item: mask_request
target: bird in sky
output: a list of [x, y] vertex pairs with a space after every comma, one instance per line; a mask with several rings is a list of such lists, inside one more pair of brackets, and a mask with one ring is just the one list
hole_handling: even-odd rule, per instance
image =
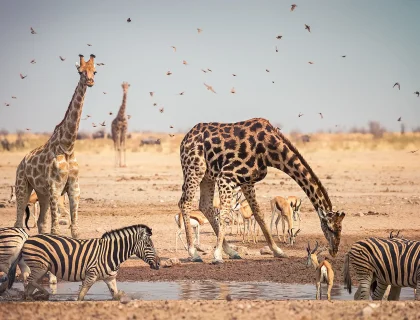
[[400, 91], [400, 86], [399, 82], [396, 82], [393, 87], [393, 89], [396, 85]]
[[172, 47], [175, 53], [176, 51], [176, 47], [175, 46], [171, 46], [171, 49]]
[[275, 39], [280, 39], [284, 36], [281, 35], [279, 35], [275, 37], [277, 38]]
[[13, 99], [17, 99], [17, 97], [15, 96], [10, 97]]
[[210, 72], [212, 72], [212, 70], [208, 68], [206, 69]]
[[415, 150], [409, 151], [409, 153], [413, 153], [413, 154], [420, 150], [420, 149]]
[[216, 93], [212, 86], [208, 85], [205, 83], [203, 84], [206, 86], [207, 90], [209, 90], [213, 92], [214, 93]]
[[311, 61], [307, 62], [312, 65], [313, 64], [315, 63]]
[[318, 114], [320, 115], [321, 119], [323, 119], [323, 115], [320, 111]]
[[265, 69], [266, 72], [270, 72], [270, 70], [269, 69]]
[[21, 79], [25, 79], [27, 76], [28, 75], [23, 76], [20, 72], [20, 77]]
[[30, 26], [31, 34], [37, 34], [37, 32], [31, 27]]
[[131, 115], [127, 115], [127, 116], [128, 121], [131, 117]]
[[102, 126], [106, 126], [105, 123], [105, 121], [101, 122], [103, 123], [98, 123]]
[[174, 134], [169, 134], [170, 137], [174, 137], [176, 135]]
[[92, 123], [93, 128], [94, 127], [96, 127], [98, 126], [94, 123]]
[[103, 94], [107, 94], [107, 92], [103, 92]]
[[113, 115], [113, 112], [109, 112], [109, 115]]
[[303, 115], [304, 114], [300, 113], [299, 112], [298, 117], [302, 117]]
[[131, 22], [131, 18], [128, 18], [127, 21], [129, 24]]
[[92, 44], [87, 44], [88, 46], [92, 46]]
[[275, 46], [275, 51], [278, 52], [278, 48], [279, 47]]
[[153, 103], [153, 106], [157, 106], [157, 103]]
[[417, 91], [413, 93], [417, 95], [418, 98], [420, 96], [420, 92], [418, 91]]
[[167, 71], [166, 75], [169, 75], [167, 76], [172, 75], [172, 72], [171, 71]]
[[186, 60], [183, 60], [183, 64], [185, 65], [189, 65], [188, 64]]
[[207, 71], [203, 69], [201, 69], [202, 72], [207, 73]]
[[30, 128], [26, 128], [27, 132], [28, 131], [32, 130]]
[[232, 74], [232, 76], [236, 77], [237, 75], [236, 74]]
[[237, 93], [236, 92], [235, 88], [233, 86], [230, 92], [233, 94]]
[[397, 121], [401, 121], [401, 118], [403, 117], [399, 117]]
[[104, 66], [106, 64], [102, 63], [96, 63], [97, 66]]
[[153, 97], [154, 93], [155, 92], [149, 92], [150, 96]]
[[10, 106], [10, 104], [9, 103], [5, 103], [5, 106]]
[[61, 61], [65, 61], [66, 58], [65, 58], [61, 56], [59, 56], [59, 57]]
[[164, 107], [163, 107], [159, 109], [159, 112], [162, 113], [164, 112]]
[[309, 31], [310, 32], [311, 32], [310, 27], [309, 25], [305, 24], [305, 29]]
[[297, 6], [296, 4], [292, 4], [291, 7], [291, 11], [294, 11]]
[[346, 56], [347, 55], [342, 55], [342, 58], [345, 58]]
[[184, 92], [180, 92], [179, 95], [184, 95]]
[[171, 129], [174, 128], [171, 124], [170, 127]]
[[31, 64], [35, 64], [36, 62], [36, 60], [34, 59], [30, 61]]
[[203, 30], [201, 28], [197, 28], [197, 30], [198, 34], [202, 32]]

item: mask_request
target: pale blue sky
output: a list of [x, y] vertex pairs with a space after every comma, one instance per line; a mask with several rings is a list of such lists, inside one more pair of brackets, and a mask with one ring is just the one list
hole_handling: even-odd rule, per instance
[[[127, 113], [132, 115], [128, 130], [169, 131], [169, 124], [185, 131], [196, 123], [213, 121], [232, 122], [254, 117], [266, 117], [274, 123], [281, 123], [285, 131], [296, 129], [306, 132], [334, 128], [338, 124], [345, 127], [366, 125], [369, 120], [377, 120], [391, 130], [400, 130], [397, 118], [401, 116], [408, 128], [420, 125], [420, 100], [413, 92], [420, 90], [420, 0], [391, 1], [379, 0], [324, 1], [318, 0], [267, 1], [263, 0], [163, 1], [116, 0], [74, 1], [41, 0], [37, 1], [5, 0], [0, 3], [0, 127], [13, 131], [27, 127], [40, 132], [51, 131], [62, 119], [79, 78], [74, 65], [80, 52], [87, 58], [92, 52], [97, 56], [96, 62], [104, 62], [106, 66], [98, 67], [94, 87], [88, 88], [83, 115], [90, 114], [96, 123], [106, 120], [108, 126], [114, 117], [108, 115], [109, 110], [116, 113], [121, 103], [122, 95], [121, 82], [130, 82]], [[92, 130], [91, 121], [82, 121], [80, 130]], [[203, 81], [213, 86], [217, 94], [206, 91]], [[152, 105], [154, 101], [165, 108], [163, 115]], [[401, 90], [391, 88], [397, 80], [401, 85]], [[210, 68], [214, 72], [203, 74], [201, 68]], [[299, 5], [294, 12], [289, 11], [292, 3]], [[311, 34], [303, 28], [305, 23], [311, 26]], [[21, 81], [19, 73], [28, 74], [27, 78]], [[31, 26], [39, 33], [33, 36], [30, 32]], [[154, 100], [149, 96], [149, 91], [156, 91]], [[234, 95], [229, 92], [232, 86], [238, 92]], [[171, 45], [177, 46], [177, 53], [173, 52]], [[324, 120], [320, 119], [318, 112], [323, 112]], [[279, 34], [284, 36], [280, 41], [275, 38]], [[60, 62], [59, 54], [67, 58]], [[189, 66], [181, 64], [184, 58]], [[185, 90], [185, 96], [176, 95]], [[297, 118], [300, 111], [305, 116]], [[166, 77], [168, 70], [174, 73]], [[125, 22], [130, 16], [132, 23]], [[204, 29], [200, 35], [197, 28]], [[29, 64], [35, 58], [36, 64]]]

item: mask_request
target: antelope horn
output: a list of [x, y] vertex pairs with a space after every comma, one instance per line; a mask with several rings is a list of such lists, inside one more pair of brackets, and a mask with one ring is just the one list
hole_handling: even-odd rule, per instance
[[308, 243], [307, 252], [310, 253], [311, 252], [309, 240]]
[[316, 242], [316, 245], [314, 249], [312, 250], [311, 254], [314, 254], [316, 251], [319, 245], [317, 240]]
[[297, 235], [300, 231], [302, 229], [298, 229], [295, 234], [294, 236], [298, 236]]

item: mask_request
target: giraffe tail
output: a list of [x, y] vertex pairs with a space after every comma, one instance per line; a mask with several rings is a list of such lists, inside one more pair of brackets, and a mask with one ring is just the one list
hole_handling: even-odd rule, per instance
[[30, 210], [28, 205], [27, 205], [25, 211], [26, 213], [25, 222], [26, 227], [29, 231], [30, 227], [29, 229], [28, 223], [30, 216]]
[[343, 270], [344, 279], [345, 289], [347, 289], [350, 294], [352, 291], [352, 285], [350, 271], [350, 259], [349, 254], [348, 252], [345, 256], [344, 263], [344, 272]]

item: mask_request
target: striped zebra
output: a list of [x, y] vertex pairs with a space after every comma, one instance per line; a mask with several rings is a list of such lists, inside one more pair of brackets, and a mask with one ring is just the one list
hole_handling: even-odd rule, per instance
[[[23, 228], [11, 227], [7, 227], [3, 228], [0, 228], [0, 270], [6, 274], [0, 280], [1, 283], [0, 288], [0, 295], [3, 294], [6, 289], [10, 289], [14, 280], [16, 272], [12, 273], [11, 276], [7, 275], [13, 263], [18, 257], [25, 242], [29, 236]], [[25, 274], [29, 275], [29, 269], [27, 265], [23, 261], [19, 261], [19, 266], [22, 275]]]
[[[21, 257], [30, 268], [31, 272], [25, 284], [24, 297], [27, 299], [32, 297], [35, 289], [40, 290], [40, 297], [48, 299], [50, 293], [39, 283], [42, 277], [48, 270], [61, 279], [72, 282], [83, 281], [77, 300], [82, 301], [90, 288], [97, 280], [104, 280], [108, 287], [114, 299], [120, 299], [122, 292], [117, 291], [116, 278], [120, 264], [132, 256], [136, 255], [150, 265], [152, 269], [159, 270], [160, 260], [156, 253], [151, 238], [153, 230], [144, 224], [130, 226], [104, 233], [101, 238], [87, 239], [76, 239], [68, 237], [49, 234], [40, 234], [30, 237], [23, 246]], [[9, 274], [14, 273], [15, 269], [11, 268]], [[13, 265], [16, 269], [17, 259]]]
[[344, 283], [349, 293], [351, 293], [351, 287], [350, 264], [354, 267], [359, 285], [358, 289], [354, 296], [354, 300], [368, 300], [371, 286], [373, 290], [372, 298], [375, 300], [381, 300], [389, 284], [391, 287], [390, 300], [398, 300], [401, 287], [410, 287], [416, 289], [415, 300], [420, 300], [420, 241], [416, 241], [398, 238], [373, 238], [357, 241], [345, 256], [344, 267]]

